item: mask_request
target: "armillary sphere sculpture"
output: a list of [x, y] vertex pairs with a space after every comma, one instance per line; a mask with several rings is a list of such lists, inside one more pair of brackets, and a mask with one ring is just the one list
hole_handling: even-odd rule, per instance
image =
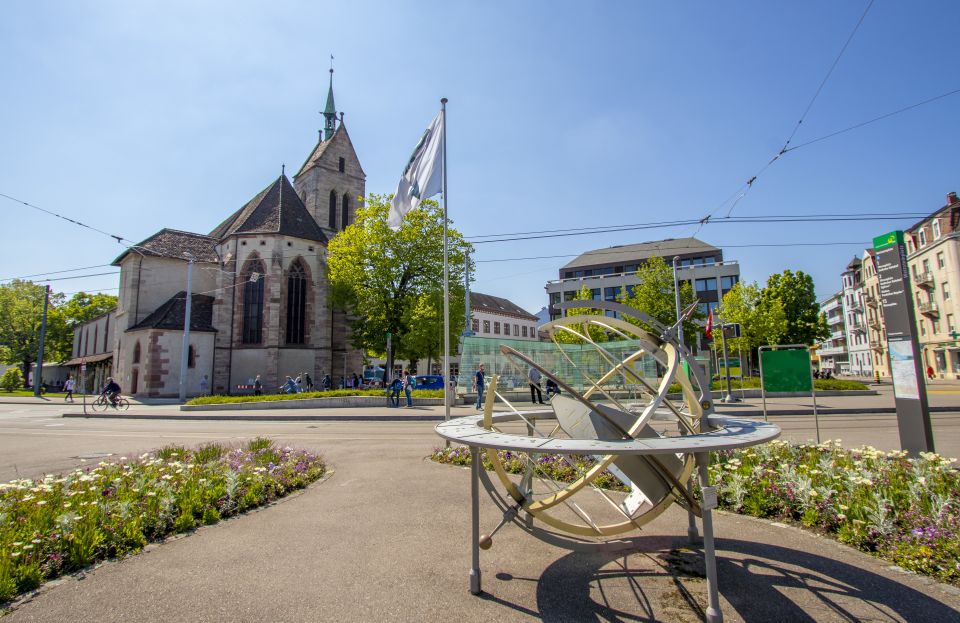
[[[779, 437], [780, 428], [770, 423], [714, 416], [709, 384], [688, 351], [676, 338], [677, 325], [666, 327], [641, 311], [619, 303], [600, 301], [570, 301], [555, 307], [613, 311], [639, 319], [656, 330], [652, 333], [619, 318], [587, 314], [564, 317], [542, 326], [556, 346], [553, 362], [583, 377], [584, 392], [578, 392], [552, 368], [504, 344], [499, 350], [524, 378], [531, 367], [561, 388], [544, 409], [518, 410], [498, 390], [498, 376], [490, 377], [482, 415], [457, 418], [439, 424], [435, 431], [447, 440], [471, 447], [472, 546], [471, 593], [480, 594], [479, 551], [491, 547], [494, 534], [508, 522], [544, 541], [573, 550], [626, 549], [633, 547], [629, 537], [675, 502], [688, 510], [690, 537], [696, 537], [695, 515], [702, 521], [708, 594], [707, 621], [722, 621], [718, 595], [711, 509], [716, 506], [716, 492], [708, 483], [709, 452], [757, 445]], [[572, 336], [592, 349], [607, 371], [591, 375], [582, 361], [579, 366], [560, 344], [560, 335]], [[479, 486], [481, 482], [502, 514], [502, 520], [491, 532], [479, 534]], [[636, 341], [640, 348], [621, 359], [594, 338], [601, 333], [611, 338]], [[664, 372], [656, 387], [635, 369], [644, 357], [652, 357]], [[680, 384], [683, 402], [675, 405], [666, 396], [673, 382]], [[689, 482], [694, 471], [698, 471], [702, 502], [694, 498]], [[610, 473], [622, 484], [622, 493], [602, 487], [598, 480], [610, 481]], [[519, 474], [510, 474], [498, 450], [521, 468]], [[556, 480], [557, 456], [560, 468], [572, 475], [572, 482]], [[481, 468], [481, 448], [492, 467], [493, 477]], [[552, 472], [541, 468], [544, 461], [554, 461]], [[680, 316], [687, 319], [696, 307], [691, 305]]]

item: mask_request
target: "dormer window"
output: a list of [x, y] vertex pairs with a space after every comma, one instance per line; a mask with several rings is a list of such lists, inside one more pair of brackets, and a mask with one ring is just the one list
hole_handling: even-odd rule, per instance
[[939, 219], [935, 219], [932, 223], [932, 227], [933, 235], [934, 239], [936, 240], [940, 239], [941, 235], [941, 231]]
[[925, 229], [921, 228], [919, 231], [919, 235], [920, 247], [922, 247], [926, 246], [927, 242], [926, 236]]
[[340, 156], [338, 163], [338, 169], [341, 173], [345, 172], [345, 158], [341, 157]]

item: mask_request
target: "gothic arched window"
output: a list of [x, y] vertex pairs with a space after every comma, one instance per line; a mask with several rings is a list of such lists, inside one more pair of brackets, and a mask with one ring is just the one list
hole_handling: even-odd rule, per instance
[[302, 264], [298, 258], [291, 266], [288, 273], [287, 293], [286, 328], [286, 344], [303, 344], [305, 339], [306, 290], [307, 286], [306, 273]]
[[341, 228], [345, 229], [349, 223], [349, 197], [347, 193], [344, 193], [342, 201], [342, 209]]
[[329, 198], [329, 220], [328, 225], [330, 229], [336, 229], [336, 217], [337, 195], [336, 191], [331, 190]]
[[242, 344], [257, 344], [261, 342], [262, 338], [264, 283], [263, 279], [264, 275], [263, 267], [261, 261], [256, 261], [250, 264], [244, 276], [243, 299], [243, 311]]

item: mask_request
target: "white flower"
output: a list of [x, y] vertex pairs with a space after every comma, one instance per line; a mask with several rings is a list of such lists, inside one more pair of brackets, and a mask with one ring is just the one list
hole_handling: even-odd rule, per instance
[[838, 514], [837, 515], [837, 519], [841, 521], [845, 520], [847, 515], [840, 513]]

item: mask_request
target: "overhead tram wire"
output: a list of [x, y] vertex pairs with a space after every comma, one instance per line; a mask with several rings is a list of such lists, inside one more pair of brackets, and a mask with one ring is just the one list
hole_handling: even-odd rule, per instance
[[[784, 247], [813, 247], [836, 246], [851, 246], [870, 245], [870, 241], [853, 241], [849, 242], [822, 242], [800, 243], [769, 243], [721, 245], [725, 248]], [[479, 263], [505, 262], [576, 257], [584, 254], [569, 254], [490, 259], [484, 260], [478, 259], [473, 261]], [[615, 255], [623, 252], [618, 250], [598, 251], [588, 253], [591, 258], [606, 255]], [[688, 245], [690, 246], [671, 246], [668, 250], [673, 253], [687, 249], [702, 249], [702, 247]]]
[[716, 207], [704, 217], [698, 221], [698, 226], [693, 235], [694, 237], [707, 224], [716, 213], [732, 200], [731, 204], [726, 216], [730, 216], [737, 205], [747, 194], [752, 188], [756, 180], [775, 162], [783, 155], [789, 151], [788, 147], [812, 108], [845, 52], [873, 5], [874, 0], [869, 0], [865, 9], [808, 103], [781, 150], [758, 171], [744, 183], [727, 199]]
[[97, 268], [101, 268], [111, 266], [111, 264], [102, 264], [100, 265], [95, 265], [83, 267], [38, 273], [16, 277], [0, 278], [0, 281], [5, 281], [22, 280], [36, 277], [40, 277], [71, 272], [75, 272]]
[[[600, 228], [573, 228], [562, 230], [552, 230], [548, 232], [522, 232], [465, 237], [466, 241], [474, 245], [523, 240], [542, 239], [652, 229], [675, 227], [693, 224], [700, 221], [687, 219], [670, 222], [660, 222], [649, 224], [617, 225], [604, 226]], [[798, 215], [775, 215], [727, 217], [710, 221], [714, 223], [738, 224], [761, 223], [827, 222], [871, 221], [884, 220], [915, 220], [925, 217], [926, 213], [893, 213], [889, 214], [877, 213], [848, 214]], [[478, 240], [485, 237], [492, 239]]]

